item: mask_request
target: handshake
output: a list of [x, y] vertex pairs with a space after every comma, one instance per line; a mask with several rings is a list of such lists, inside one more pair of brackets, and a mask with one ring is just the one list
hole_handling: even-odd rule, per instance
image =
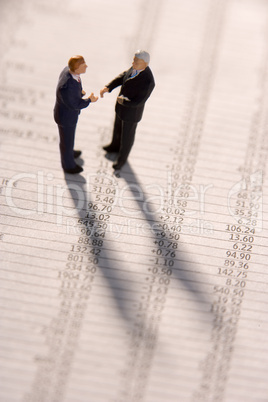
[[[121, 86], [120, 94], [117, 98], [115, 109], [115, 117], [112, 138], [110, 144], [103, 146], [103, 150], [107, 153], [115, 154], [116, 158], [112, 166], [114, 170], [119, 170], [125, 164], [134, 143], [136, 129], [138, 123], [142, 117], [145, 103], [149, 97], [155, 85], [152, 73], [148, 66], [149, 62], [149, 54], [144, 51], [140, 50], [135, 53], [132, 64], [132, 67], [120, 74], [100, 90], [100, 97], [103, 98], [105, 93], [110, 92], [115, 88]], [[72, 57], [61, 73], [59, 79], [56, 92], [56, 101], [54, 109], [54, 119], [58, 126], [60, 139], [60, 144], [61, 162], [63, 170], [67, 173], [75, 174], [83, 171], [83, 168], [77, 163], [76, 159], [81, 155], [81, 151], [74, 150], [74, 143], [76, 126], [81, 109], [87, 108], [91, 102], [96, 102], [99, 97], [92, 92], [89, 97], [83, 97], [87, 94], [82, 89], [80, 74], [85, 74], [87, 67], [86, 62], [82, 56], [78, 55]], [[78, 83], [73, 82], [74, 79]]]
[[[118, 103], [123, 104], [124, 100], [127, 101], [131, 101], [127, 98], [122, 95], [120, 96], [118, 96], [117, 99]], [[95, 93], [91, 93], [91, 95], [87, 98], [91, 100], [91, 102], [96, 102], [98, 99], [98, 97], [93, 94]], [[104, 93], [109, 92], [109, 89], [106, 87], [104, 87], [104, 88], [100, 90], [100, 97], [103, 98]], [[82, 94], [83, 96], [87, 93], [84, 91], [82, 91]]]

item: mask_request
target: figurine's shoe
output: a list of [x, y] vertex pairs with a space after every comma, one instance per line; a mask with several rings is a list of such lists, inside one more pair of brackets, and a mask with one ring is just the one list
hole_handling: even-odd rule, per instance
[[73, 153], [73, 155], [75, 159], [79, 157], [82, 153], [82, 151], [78, 150], [74, 150]]
[[107, 152], [119, 152], [119, 149], [114, 147], [110, 145], [106, 145], [108, 146], [103, 146], [103, 150], [105, 150]]
[[65, 172], [71, 174], [75, 174], [79, 173], [83, 171], [83, 168], [81, 166], [77, 165], [75, 166], [77, 167], [70, 169], [64, 169]]
[[121, 163], [115, 162], [112, 166], [115, 170], [119, 170], [123, 167], [124, 163]]

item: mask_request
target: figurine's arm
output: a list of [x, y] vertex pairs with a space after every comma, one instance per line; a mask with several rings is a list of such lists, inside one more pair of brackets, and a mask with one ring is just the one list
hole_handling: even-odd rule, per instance
[[61, 92], [62, 99], [66, 106], [70, 109], [75, 110], [79, 110], [85, 108], [92, 102], [96, 102], [98, 99], [98, 97], [95, 97], [93, 93], [86, 99], [82, 99], [82, 93], [80, 96], [75, 88], [66, 88], [62, 87]]
[[88, 99], [83, 99], [81, 94], [80, 98], [78, 92], [73, 90], [72, 89], [67, 87], [63, 87], [60, 91], [62, 100], [65, 105], [70, 109], [75, 110], [79, 110], [87, 107], [91, 101], [88, 97]]
[[123, 84], [123, 80], [127, 71], [124, 71], [124, 72], [120, 74], [113, 80], [101, 90], [100, 91], [100, 96], [103, 97], [104, 93], [109, 92], [110, 92], [115, 88]]

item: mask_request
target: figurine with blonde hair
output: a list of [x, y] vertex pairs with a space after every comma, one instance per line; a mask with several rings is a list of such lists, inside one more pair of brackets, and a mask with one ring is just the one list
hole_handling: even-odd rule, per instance
[[54, 119], [58, 126], [60, 141], [59, 145], [60, 149], [62, 169], [67, 173], [75, 174], [83, 171], [83, 168], [76, 163], [75, 159], [81, 155], [81, 151], [75, 151], [74, 148], [75, 134], [76, 126], [81, 109], [86, 108], [91, 102], [95, 102], [99, 99], [92, 93], [88, 98], [84, 99], [85, 92], [83, 92], [80, 74], [86, 73], [87, 65], [83, 57], [79, 55], [70, 58], [67, 67], [64, 68], [59, 77], [56, 93], [56, 101], [54, 109]]

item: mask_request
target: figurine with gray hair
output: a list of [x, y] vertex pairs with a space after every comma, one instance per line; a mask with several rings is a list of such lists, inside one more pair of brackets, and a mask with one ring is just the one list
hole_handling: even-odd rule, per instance
[[111, 153], [113, 152], [118, 153], [117, 160], [113, 165], [114, 170], [119, 170], [126, 162], [134, 142], [137, 125], [142, 117], [145, 104], [154, 88], [155, 84], [153, 75], [149, 67], [150, 56], [148, 52], [139, 49], [134, 56], [132, 67], [119, 75], [114, 79], [99, 92], [102, 98], [105, 92], [110, 92], [115, 88], [121, 85], [121, 89], [117, 98], [115, 109], [116, 114], [115, 117], [112, 141], [109, 145], [102, 147], [106, 152]]

